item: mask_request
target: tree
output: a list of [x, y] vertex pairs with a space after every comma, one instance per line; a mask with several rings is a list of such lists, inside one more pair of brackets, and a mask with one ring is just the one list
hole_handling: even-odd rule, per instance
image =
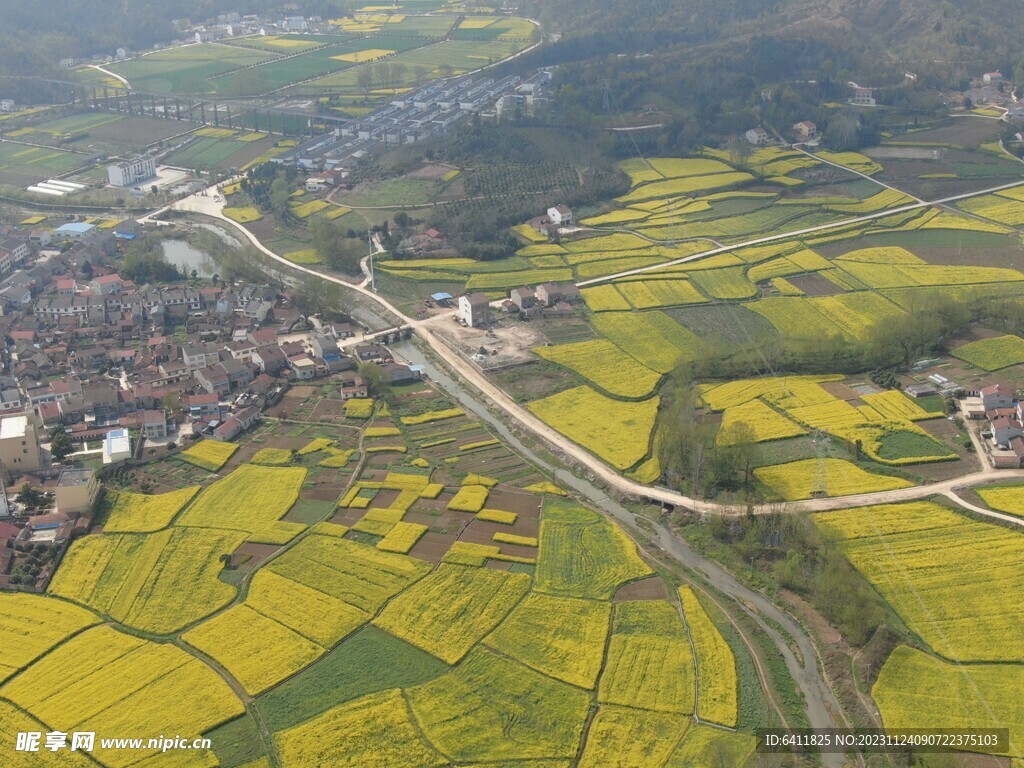
[[368, 394], [373, 397], [380, 397], [387, 393], [390, 389], [390, 385], [387, 376], [381, 367], [371, 362], [364, 362], [359, 367], [359, 374], [364, 380], [367, 386]]
[[65, 458], [74, 451], [74, 447], [70, 438], [63, 429], [59, 429], [51, 439], [50, 450], [51, 455], [59, 462], [63, 462]]
[[275, 215], [284, 220], [288, 219], [290, 212], [289, 206], [291, 191], [285, 174], [282, 172], [277, 174], [270, 186], [269, 197], [269, 202], [270, 208]]
[[21, 486], [15, 500], [17, 503], [21, 504], [30, 509], [34, 509], [42, 506], [45, 502], [45, 496], [39, 489], [34, 487], [27, 483]]
[[295, 306], [305, 315], [323, 314], [339, 308], [342, 300], [340, 286], [317, 275], [306, 274], [293, 296]]

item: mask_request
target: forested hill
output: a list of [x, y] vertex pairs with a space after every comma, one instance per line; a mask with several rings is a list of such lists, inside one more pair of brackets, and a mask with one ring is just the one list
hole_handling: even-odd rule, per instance
[[[876, 88], [879, 101], [922, 116], [943, 112], [939, 90], [966, 88], [972, 76], [996, 69], [1017, 80], [1024, 80], [1024, 53], [1019, 46], [1019, 31], [1024, 28], [1024, 3], [1019, 0], [979, 0], [970, 3], [944, 0], [644, 0], [640, 3], [617, 0], [526, 0], [523, 10], [539, 19], [558, 40], [516, 63], [519, 67], [559, 65], [556, 82], [560, 87], [554, 118], [566, 125], [606, 124], [613, 117], [658, 108], [665, 130], [624, 138], [619, 154], [642, 152], [683, 152], [762, 123], [783, 128], [799, 120], [815, 119], [833, 145], [854, 148], [877, 140], [879, 116], [866, 111], [853, 116], [820, 107], [825, 103], [846, 101], [850, 81]], [[612, 108], [605, 106], [606, 86]]]
[[526, 0], [524, 8], [544, 23], [547, 29], [564, 34], [564, 48], [584, 48], [587, 40], [593, 42], [595, 54], [647, 51], [673, 44], [713, 44], [753, 35], [828, 43], [846, 53], [880, 57], [887, 61], [902, 59], [922, 64], [979, 60], [992, 61], [1006, 69], [1024, 64], [1019, 38], [1024, 24], [1024, 4], [1016, 0], [759, 0], [645, 0], [641, 3], [618, 0]]

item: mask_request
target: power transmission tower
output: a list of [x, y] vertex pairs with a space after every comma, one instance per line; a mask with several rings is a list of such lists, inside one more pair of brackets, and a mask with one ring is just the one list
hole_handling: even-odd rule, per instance
[[375, 249], [372, 237], [372, 230], [368, 230], [368, 243], [370, 251], [368, 261], [370, 281], [370, 286], [373, 293], [377, 292], [375, 281], [374, 258]]

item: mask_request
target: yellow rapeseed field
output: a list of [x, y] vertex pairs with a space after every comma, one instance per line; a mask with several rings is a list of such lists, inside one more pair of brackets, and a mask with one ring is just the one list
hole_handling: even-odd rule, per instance
[[588, 730], [586, 744], [578, 764], [579, 768], [604, 768], [611, 765], [624, 766], [661, 766], [669, 756], [679, 739], [689, 725], [688, 721], [672, 714], [644, 711], [631, 708], [602, 705]]
[[987, 371], [994, 371], [1024, 362], [1024, 339], [1014, 335], [1004, 335], [998, 337], [983, 339], [963, 345], [952, 352], [954, 356]]
[[677, 609], [665, 600], [616, 603], [612, 634], [598, 690], [598, 698], [601, 703], [616, 704], [662, 712], [690, 714], [694, 711], [695, 676], [693, 654]]
[[582, 289], [581, 294], [589, 309], [593, 312], [624, 310], [630, 310], [631, 306], [613, 284], [603, 284]]
[[645, 312], [604, 312], [594, 315], [591, 319], [595, 329], [640, 363], [660, 373], [670, 373], [681, 360], [692, 360], [700, 354], [703, 344], [697, 336], [661, 311]]
[[214, 440], [200, 440], [178, 455], [182, 459], [202, 468], [214, 472], [221, 468], [239, 447], [237, 444], [221, 442]]
[[19, 733], [28, 732], [46, 733], [49, 728], [7, 702], [0, 699], [0, 742], [8, 746], [9, 752], [5, 757], [5, 768], [95, 768], [96, 763], [87, 757], [87, 753], [80, 750], [73, 752], [66, 750], [53, 752], [43, 749], [39, 752], [15, 751], [14, 747]]
[[547, 675], [583, 688], [593, 689], [601, 669], [611, 610], [609, 603], [531, 593], [516, 607], [504, 622], [485, 640], [485, 644]]
[[467, 485], [460, 488], [458, 492], [448, 504], [448, 509], [459, 511], [477, 513], [482, 509], [485, 503], [489, 492], [487, 486], [477, 485]]
[[593, 511], [566, 500], [550, 498], [546, 500], [541, 523], [540, 556], [536, 572], [536, 590], [550, 594], [593, 599], [607, 599], [612, 597], [621, 584], [651, 575], [654, 571], [638, 556], [635, 543], [615, 524]]
[[[264, 567], [255, 573], [245, 600], [245, 605], [278, 622], [320, 646], [329, 647], [370, 619], [369, 613], [309, 585], [283, 576]], [[344, 531], [334, 531], [338, 536], [343, 535]]]
[[640, 402], [623, 402], [606, 397], [587, 386], [580, 386], [531, 403], [527, 407], [545, 422], [616, 468], [622, 470], [628, 469], [647, 455], [660, 401], [659, 396]]
[[841, 546], [853, 565], [864, 574], [913, 631], [943, 657], [958, 661], [1018, 661], [1024, 657], [1024, 620], [1005, 606], [1014, 605], [1022, 588], [1020, 563], [1024, 558], [1024, 539], [1017, 533], [998, 526], [969, 520], [943, 507], [926, 501], [906, 504], [869, 507], [825, 513], [815, 517], [815, 522], [828, 532], [844, 540]]
[[935, 418], [940, 418], [945, 415], [941, 412], [930, 412], [926, 411], [910, 398], [897, 390], [889, 390], [884, 392], [860, 396], [862, 401], [873, 408], [885, 418], [895, 420], [903, 419], [913, 421]]
[[0, 592], [0, 616], [4, 617], [0, 625], [0, 682], [27, 665], [43, 653], [73, 634], [100, 621], [99, 617], [86, 610], [63, 601], [32, 594], [12, 592]]
[[494, 522], [509, 525], [513, 525], [516, 521], [518, 517], [517, 513], [494, 509], [483, 509], [475, 516], [480, 520], [487, 522]]
[[532, 759], [573, 758], [578, 748], [591, 699], [587, 692], [545, 676], [517, 662], [482, 648], [477, 648], [454, 670], [432, 681], [408, 690], [407, 695], [414, 713], [427, 739], [459, 765], [478, 763], [496, 764]]
[[1004, 486], [985, 486], [976, 488], [975, 491], [988, 507], [998, 511], [1017, 516], [1024, 516], [1024, 485], [1006, 485]]
[[806, 434], [805, 429], [759, 400], [753, 400], [726, 409], [717, 439], [718, 445], [728, 445], [749, 437], [758, 442], [780, 439]]
[[2, 688], [0, 695], [25, 709], [40, 720], [64, 731], [94, 731], [97, 735], [94, 757], [116, 768], [135, 763], [147, 755], [144, 750], [101, 750], [99, 738], [131, 733], [148, 734], [203, 733], [245, 711], [241, 703], [221, 677], [202, 662], [173, 645], [153, 643], [104, 626], [91, 629], [66, 642]]
[[368, 418], [372, 415], [374, 404], [373, 398], [353, 398], [346, 400], [343, 407], [345, 416], [350, 418], [363, 419]]
[[267, 570], [329, 595], [370, 615], [375, 613], [390, 599], [427, 574], [431, 568], [429, 563], [403, 555], [384, 552], [368, 545], [334, 536], [310, 535], [265, 566]]
[[[846, 460], [827, 458], [821, 460], [824, 468], [825, 490], [828, 496], [841, 496], [897, 489], [912, 486], [912, 482], [903, 478], [874, 474], [866, 471]], [[816, 490], [818, 459], [807, 459], [774, 466], [762, 467], [754, 470], [755, 476], [785, 500], [809, 499]]]
[[262, 448], [252, 457], [251, 462], [254, 464], [273, 466], [283, 466], [291, 463], [292, 456], [292, 452], [283, 448]]
[[241, 466], [229, 475], [205, 489], [189, 507], [179, 521], [179, 525], [229, 529], [251, 532], [260, 541], [267, 541], [266, 532], [279, 533], [286, 542], [303, 530], [304, 526], [280, 521], [297, 499], [299, 490], [306, 476], [305, 467], [263, 467], [249, 464]]
[[691, 588], [684, 586], [678, 590], [695, 652], [697, 676], [697, 714], [703, 720], [728, 726], [735, 726], [738, 715], [738, 684], [735, 661], [732, 651], [703, 608]]
[[661, 374], [639, 363], [605, 338], [561, 345], [534, 348], [534, 352], [542, 357], [572, 370], [612, 396], [627, 398], [641, 398], [650, 395], [660, 383]]
[[286, 730], [276, 736], [283, 768], [308, 768], [312, 766], [330, 766], [334, 768], [365, 768], [369, 766], [387, 766], [391, 768], [440, 768], [450, 762], [422, 741], [401, 691], [389, 690], [372, 694], [336, 707], [302, 724]]
[[221, 555], [232, 553], [245, 539], [245, 534], [237, 531], [177, 527], [152, 534], [106, 534], [84, 537], [73, 543], [51, 583], [50, 591], [57, 595], [85, 604], [129, 626], [155, 633], [172, 632], [226, 605], [236, 594], [235, 587], [219, 580], [218, 575], [222, 570]]
[[255, 695], [307, 665], [320, 655], [324, 649], [278, 622], [244, 605], [237, 605], [192, 629], [182, 636], [183, 640], [216, 660], [240, 682], [248, 693]]
[[705, 725], [698, 725], [691, 727], [665, 765], [665, 768], [693, 768], [693, 766], [711, 766], [715, 765], [744, 766], [753, 754], [756, 746], [756, 738], [750, 734], [739, 732], [731, 732]]
[[373, 623], [453, 665], [464, 657], [475, 644], [497, 626], [528, 591], [531, 580], [527, 574], [506, 572], [488, 569], [442, 564], [436, 571], [391, 601]]
[[955, 665], [906, 646], [899, 646], [885, 663], [872, 689], [872, 695], [878, 705], [884, 725], [888, 729], [918, 728], [935, 729], [940, 728], [961, 729], [1010, 728], [1010, 755], [1024, 756], [1024, 708], [1019, 693], [1024, 685], [1024, 670], [1017, 664]]
[[449, 419], [464, 415], [464, 411], [460, 408], [452, 408], [443, 410], [429, 411], [418, 415], [401, 417], [401, 422], [405, 425], [411, 426], [416, 425]]
[[106, 533], [127, 532], [153, 532], [166, 527], [174, 517], [194, 496], [200, 490], [200, 486], [191, 486], [171, 492], [157, 495], [138, 494], [127, 491], [108, 491], [113, 497], [112, 508], [102, 530]]
[[409, 552], [421, 537], [428, 529], [426, 525], [398, 521], [377, 545], [380, 550], [404, 554]]
[[241, 224], [254, 222], [262, 219], [262, 214], [259, 209], [253, 206], [247, 206], [245, 207], [225, 207], [223, 210], [224, 215], [236, 222]]

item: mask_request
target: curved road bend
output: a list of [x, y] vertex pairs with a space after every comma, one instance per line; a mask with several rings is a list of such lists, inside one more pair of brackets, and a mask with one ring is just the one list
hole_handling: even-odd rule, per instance
[[[251, 232], [222, 213], [223, 202], [217, 203], [211, 195], [194, 195], [175, 204], [174, 209], [211, 216], [235, 228], [267, 257], [293, 270], [316, 276], [361, 294], [385, 309], [404, 325], [411, 327], [452, 370], [523, 427], [537, 435], [584, 467], [602, 482], [624, 494], [661, 503], [684, 507], [697, 512], [722, 515], [769, 514], [779, 512], [779, 504], [755, 505], [749, 509], [742, 505], [725, 505], [689, 497], [666, 488], [642, 485], [626, 478], [554, 429], [517, 403], [460, 355], [449, 348], [429, 326], [448, 316], [413, 320], [385, 299], [367, 288], [289, 261], [270, 250]], [[976, 485], [992, 480], [991, 471], [981, 471], [937, 483], [889, 491], [788, 502], [782, 508], [789, 512], [814, 512], [921, 499], [950, 492], [955, 488]], [[985, 510], [986, 516], [1024, 526], [1024, 520]], [[1024, 469], [1000, 471], [1000, 479], [1024, 479]], [[1009, 189], [1024, 182], [1001, 186]]]

